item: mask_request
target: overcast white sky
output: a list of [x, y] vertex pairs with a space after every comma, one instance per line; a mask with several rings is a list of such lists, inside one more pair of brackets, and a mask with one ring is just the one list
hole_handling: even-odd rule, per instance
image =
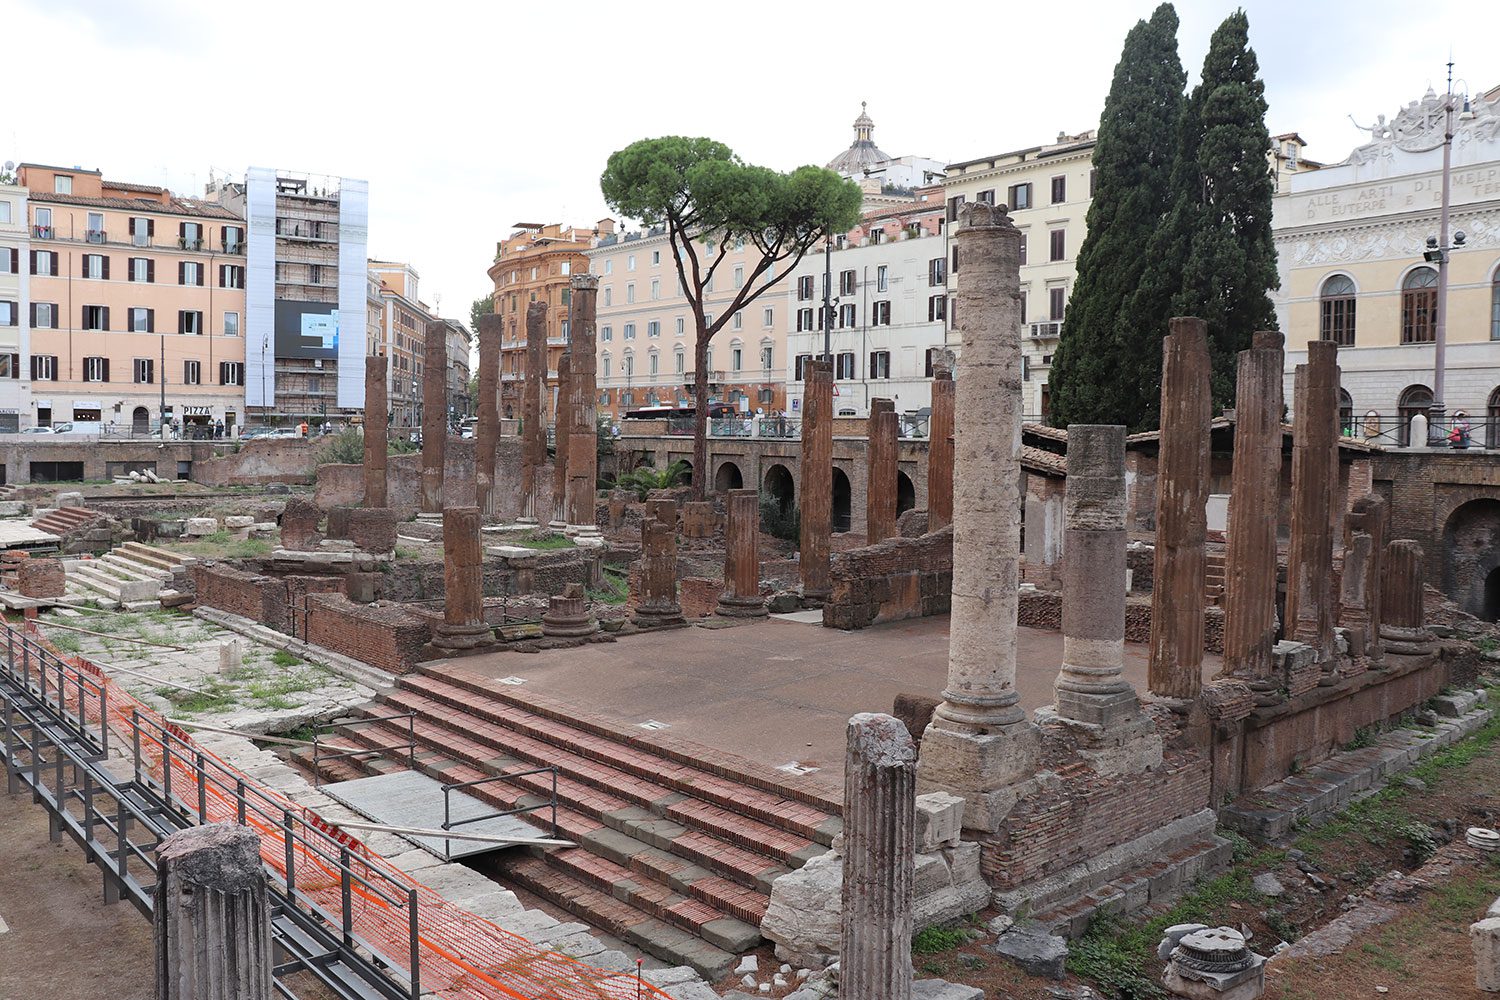
[[[7, 0], [15, 15], [6, 55], [9, 107], [0, 122], [0, 159], [98, 167], [109, 177], [199, 194], [211, 171], [239, 176], [251, 165], [366, 178], [371, 190], [370, 254], [412, 263], [422, 277], [422, 297], [466, 322], [470, 300], [486, 292], [495, 243], [518, 221], [590, 223], [607, 214], [597, 184], [608, 153], [640, 137], [700, 133], [722, 140], [747, 159], [782, 169], [827, 161], [849, 144], [860, 101], [868, 101], [877, 143], [891, 155], [918, 154], [952, 162], [1035, 144], [1095, 126], [1127, 28], [1156, 6], [1148, 0], [1051, 0], [1043, 5], [953, 1], [932, 9], [916, 3], [723, 2], [413, 3], [258, 0], [246, 5], [177, 0]], [[1270, 132], [1299, 131], [1314, 159], [1341, 160], [1360, 138], [1346, 115], [1368, 122], [1441, 84], [1449, 52], [1476, 92], [1500, 83], [1500, 3], [1396, 0], [1247, 0], [1252, 39], [1267, 86]], [[1179, 46], [1191, 79], [1196, 78], [1213, 27], [1238, 5], [1228, 0], [1181, 0]]]

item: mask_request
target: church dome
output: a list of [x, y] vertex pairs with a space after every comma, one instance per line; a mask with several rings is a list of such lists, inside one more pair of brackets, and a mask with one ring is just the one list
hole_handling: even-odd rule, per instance
[[873, 121], [866, 112], [866, 103], [862, 102], [861, 113], [854, 123], [855, 139], [849, 148], [842, 152], [827, 164], [827, 168], [849, 178], [858, 178], [864, 175], [865, 170], [889, 161], [890, 157], [876, 146], [871, 138], [874, 126]]

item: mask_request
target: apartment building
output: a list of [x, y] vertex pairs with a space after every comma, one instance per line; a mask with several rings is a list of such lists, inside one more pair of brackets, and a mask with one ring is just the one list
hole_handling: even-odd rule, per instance
[[[1047, 382], [1051, 361], [1059, 340], [1068, 299], [1076, 279], [1076, 258], [1086, 233], [1086, 217], [1093, 194], [1094, 175], [1091, 160], [1098, 133], [1092, 130], [1075, 135], [1059, 134], [1056, 142], [948, 165], [944, 183], [949, 227], [956, 233], [960, 209], [966, 202], [1006, 203], [1013, 223], [1022, 231], [1021, 284], [1023, 356], [1023, 404], [1030, 419], [1044, 418], [1049, 410]], [[956, 243], [950, 241], [948, 274], [949, 314], [948, 347], [958, 350], [954, 319], [956, 297], [962, 278]]]
[[362, 180], [251, 167], [244, 181], [213, 190], [221, 204], [243, 217], [247, 231], [246, 262], [248, 277], [245, 401], [257, 420], [289, 422], [356, 419], [363, 409], [367, 303], [368, 183]]
[[834, 363], [836, 413], [848, 416], [867, 416], [871, 397], [893, 398], [897, 411], [918, 424], [931, 407], [931, 375], [944, 350], [948, 315], [946, 210], [941, 185], [922, 190], [901, 209], [876, 208], [853, 230], [837, 238], [826, 260], [823, 252], [810, 253], [789, 275], [786, 290], [779, 295], [787, 327], [786, 340], [791, 362], [786, 388], [790, 413], [800, 414], [807, 364], [824, 353], [823, 294], [826, 274], [831, 270], [833, 323], [826, 340]]
[[426, 340], [428, 325], [435, 317], [419, 296], [419, 277], [410, 264], [371, 260], [369, 271], [379, 284], [383, 323], [381, 338], [384, 353], [388, 358], [388, 400], [391, 427], [412, 430], [421, 426], [422, 396], [422, 378], [426, 361]]
[[474, 401], [469, 391], [472, 374], [470, 360], [472, 345], [472, 334], [463, 323], [457, 320], [445, 319], [440, 321], [446, 332], [448, 377], [447, 375], [448, 411], [450, 422], [457, 422], [474, 414]]
[[30, 404], [30, 323], [31, 319], [29, 269], [30, 253], [26, 188], [14, 184], [0, 183], [0, 432], [14, 432], [34, 424], [35, 416]]
[[495, 260], [487, 272], [494, 285], [494, 313], [503, 317], [500, 407], [502, 418], [519, 417], [521, 410], [521, 389], [526, 373], [526, 313], [531, 302], [547, 303], [547, 385], [550, 400], [549, 412], [555, 412], [558, 363], [569, 341], [570, 275], [589, 271], [588, 252], [599, 238], [607, 238], [614, 233], [614, 220], [602, 219], [595, 227], [572, 227], [555, 224], [517, 223], [511, 235], [498, 243]]
[[31, 392], [29, 422], [44, 426], [71, 421], [76, 431], [149, 433], [164, 418], [201, 431], [220, 421], [231, 428], [244, 419], [246, 280], [246, 224], [233, 212], [214, 202], [178, 197], [160, 187], [106, 180], [99, 171], [22, 163], [17, 182], [27, 190], [30, 248], [27, 270]]

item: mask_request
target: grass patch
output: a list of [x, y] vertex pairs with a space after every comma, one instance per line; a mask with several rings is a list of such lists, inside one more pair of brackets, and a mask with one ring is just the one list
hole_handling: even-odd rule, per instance
[[213, 713], [233, 707], [236, 703], [232, 688], [221, 681], [213, 680], [206, 687], [195, 691], [186, 691], [176, 688], [164, 686], [156, 688], [154, 693], [168, 701], [176, 712], [188, 716], [205, 713]]
[[287, 651], [282, 649], [277, 649], [271, 655], [271, 662], [275, 665], [281, 667], [292, 667], [300, 665], [302, 662], [299, 658]]
[[1366, 748], [1374, 744], [1376, 738], [1379, 734], [1379, 728], [1375, 726], [1369, 726], [1357, 729], [1354, 738], [1344, 745], [1343, 750], [1350, 751]]
[[269, 540], [257, 538], [236, 539], [224, 548], [227, 557], [244, 559], [259, 558], [269, 555], [273, 550], [273, 545]]
[[628, 600], [628, 581], [624, 578], [606, 570], [603, 575], [604, 588], [598, 589], [590, 588], [586, 589], [586, 595], [591, 602], [610, 605], [622, 605]]
[[930, 926], [913, 936], [911, 946], [914, 955], [931, 955], [952, 950], [969, 942], [969, 936], [965, 929], [957, 927]]
[[48, 636], [49, 642], [58, 649], [71, 653], [78, 653], [82, 647], [81, 641], [77, 635], [66, 633], [58, 635]]
[[562, 534], [550, 533], [532, 533], [512, 540], [518, 545], [539, 550], [549, 550], [566, 549], [575, 547], [574, 542]]

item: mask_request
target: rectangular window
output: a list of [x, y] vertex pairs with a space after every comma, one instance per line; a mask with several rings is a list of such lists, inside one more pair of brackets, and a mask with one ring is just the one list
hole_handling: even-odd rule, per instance
[[763, 310], [763, 326], [768, 328], [774, 326], [774, 309], [771, 307], [765, 307]]
[[105, 331], [109, 330], [108, 319], [109, 307], [85, 305], [82, 310], [82, 329], [92, 331]]
[[882, 293], [888, 291], [889, 284], [888, 269], [888, 265], [877, 265], [877, 292]]
[[1060, 229], [1050, 231], [1049, 235], [1050, 243], [1049, 261], [1061, 261], [1065, 259], [1065, 231]]
[[18, 303], [11, 301], [0, 301], [0, 326], [18, 326], [20, 321], [18, 319], [19, 309]]
[[100, 254], [84, 254], [82, 260], [82, 277], [86, 278], [103, 280], [109, 278], [108, 256]]
[[1020, 232], [1019, 257], [1018, 261], [1020, 265], [1026, 265], [1028, 262], [1028, 246], [1029, 240], [1027, 230], [1022, 229]]
[[812, 361], [812, 355], [808, 354], [801, 354], [796, 357], [795, 362], [795, 381], [805, 381], [806, 379], [808, 368]]
[[652, 279], [650, 287], [650, 296], [651, 300], [660, 300], [660, 279]]
[[1049, 299], [1049, 320], [1058, 321], [1063, 320], [1066, 300], [1066, 289], [1062, 287], [1053, 287], [1048, 289]]
[[840, 379], [856, 379], [855, 355], [851, 352], [837, 354], [835, 378]]
[[57, 310], [56, 304], [46, 303], [32, 303], [32, 328], [37, 329], [52, 329], [56, 328]]
[[1018, 297], [1020, 312], [1020, 321], [1023, 326], [1027, 323], [1029, 293], [1025, 290], [1022, 290]]
[[42, 276], [54, 276], [57, 272], [57, 254], [51, 251], [35, 250], [32, 253], [32, 265], [31, 270], [32, 274]]
[[649, 355], [649, 375], [656, 376], [659, 372], [659, 356], [654, 352]]
[[219, 283], [221, 288], [243, 289], [245, 284], [245, 270], [243, 266], [235, 265], [220, 265]]
[[244, 367], [242, 362], [220, 362], [220, 385], [240, 386], [244, 384]]
[[[0, 355], [0, 378], [7, 379], [21, 379], [20, 353], [5, 353]], [[15, 420], [15, 416], [10, 419]], [[12, 430], [15, 428], [6, 428]]]
[[627, 303], [635, 303], [635, 285], [629, 282], [626, 286], [626, 299]]
[[737, 330], [742, 329], [743, 321], [742, 311], [736, 311], [732, 317], [732, 329]]
[[204, 332], [203, 327], [203, 315], [201, 311], [183, 310], [179, 312], [179, 334], [190, 335], [200, 335]]
[[890, 379], [890, 351], [875, 351], [870, 354], [869, 378], [874, 379]]
[[604, 274], [608, 275], [613, 273], [613, 259], [606, 259], [604, 263]]
[[50, 208], [36, 207], [35, 212], [35, 223], [33, 231], [33, 237], [48, 239], [53, 238], [52, 213]]
[[839, 295], [851, 295], [855, 293], [856, 289], [856, 271], [851, 269], [841, 271], [840, 276]]
[[131, 217], [129, 221], [130, 238], [132, 244], [139, 247], [146, 247], [151, 245], [151, 237], [154, 232], [154, 225], [153, 220], [143, 217]]
[[987, 189], [977, 193], [975, 199], [976, 203], [982, 203], [992, 205], [995, 203], [995, 195], [996, 193], [994, 189]]
[[142, 307], [133, 307], [128, 311], [129, 332], [154, 332], [154, 310]]
[[764, 371], [770, 371], [773, 366], [774, 352], [773, 346], [768, 345], [761, 348], [761, 366]]
[[946, 284], [946, 257], [933, 258], [929, 262], [929, 286], [941, 286]]
[[12, 221], [12, 203], [7, 200], [0, 200], [0, 224], [10, 224]]
[[946, 319], [946, 295], [936, 295], [930, 296], [928, 302], [928, 318], [929, 322], [940, 321]]
[[[14, 248], [0, 247], [0, 273], [9, 274], [19, 274], [19, 250]], [[7, 205], [10, 203], [1, 201], [0, 205]]]
[[648, 334], [648, 338], [659, 338], [661, 333], [659, 321], [652, 320], [648, 322], [647, 326]]
[[102, 357], [84, 357], [83, 362], [83, 381], [88, 382], [109, 382], [109, 359]]
[[685, 354], [680, 350], [675, 353], [675, 372], [680, 375], [684, 373], [685, 369]]
[[1011, 211], [1027, 209], [1032, 208], [1032, 184], [1028, 182], [1020, 184], [1012, 185], [1009, 189], [1008, 195], [1009, 207]]
[[138, 384], [147, 384], [154, 383], [154, 360], [137, 358], [134, 362], [134, 376], [133, 381]]
[[563, 276], [567, 276], [571, 274], [571, 262], [567, 261], [563, 261], [561, 264], [561, 273]]
[[802, 308], [797, 311], [797, 315], [796, 332], [802, 332], [812, 331], [813, 327], [813, 310], [810, 308]]
[[242, 227], [232, 226], [227, 226], [222, 228], [222, 237], [223, 249], [230, 253], [237, 253], [242, 251], [244, 242], [244, 233]]
[[240, 318], [238, 312], [225, 312], [223, 315], [223, 336], [230, 337], [236, 337], [240, 336], [239, 323]]
[[133, 282], [149, 283], [154, 280], [154, 262], [147, 258], [129, 258], [129, 280]]
[[797, 297], [799, 301], [804, 301], [812, 299], [814, 295], [814, 277], [810, 275], [799, 277], [797, 281]]
[[627, 353], [624, 357], [623, 361], [624, 365], [624, 374], [627, 378], [633, 376], [634, 366], [634, 355]]
[[32, 381], [58, 381], [58, 360], [57, 356], [33, 355], [31, 361]]
[[601, 341], [608, 341], [612, 340], [612, 326], [608, 325], [605, 325], [600, 328], [599, 336]]
[[1066, 176], [1056, 176], [1051, 179], [1051, 204], [1058, 204], [1066, 201]]
[[955, 244], [952, 249], [951, 272], [956, 274], [959, 269], [959, 247]]
[[636, 336], [636, 327], [634, 323], [626, 323], [624, 326], [623, 339], [628, 340], [633, 340]]
[[184, 360], [184, 368], [183, 383], [186, 385], [197, 385], [201, 384], [201, 362], [196, 360]]
[[627, 271], [636, 271], [636, 257], [633, 255], [627, 255]]
[[872, 326], [881, 326], [890, 325], [891, 321], [890, 316], [890, 300], [875, 301], [872, 306], [871, 323]]
[[948, 206], [946, 219], [948, 223], [954, 223], [958, 221], [961, 207], [964, 205], [966, 199], [962, 194], [948, 198]]
[[179, 224], [179, 244], [181, 249], [196, 250], [202, 249], [202, 224], [185, 222]]
[[179, 284], [186, 286], [201, 286], [203, 282], [203, 266], [201, 262], [179, 261]]
[[741, 264], [734, 268], [733, 277], [734, 287], [739, 288], [743, 287], [744, 281], [744, 268]]
[[54, 180], [54, 193], [59, 194], [72, 194], [73, 188], [73, 177], [69, 175], [55, 175]]
[[856, 306], [852, 304], [844, 304], [839, 307], [839, 328], [851, 328], [857, 325], [857, 317]]
[[736, 347], [731, 350], [732, 371], [739, 373], [742, 369], [743, 352], [742, 348]]
[[661, 250], [653, 250], [651, 254], [651, 262], [653, 266], [661, 264]]

